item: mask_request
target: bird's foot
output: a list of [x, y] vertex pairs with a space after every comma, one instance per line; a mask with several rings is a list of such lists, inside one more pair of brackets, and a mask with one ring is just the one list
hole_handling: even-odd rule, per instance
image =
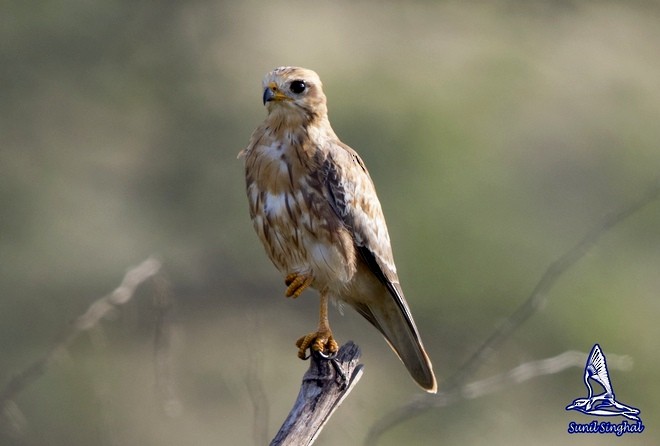
[[311, 275], [300, 274], [294, 273], [290, 273], [285, 278], [285, 283], [287, 286], [285, 293], [286, 297], [291, 297], [295, 298], [299, 297], [302, 292], [311, 285], [314, 279]]
[[324, 356], [328, 357], [335, 354], [339, 349], [338, 345], [329, 329], [319, 329], [318, 331], [307, 334], [296, 341], [296, 345], [299, 349], [298, 353], [298, 357], [303, 360], [308, 358], [305, 351], [308, 349], [319, 352]]

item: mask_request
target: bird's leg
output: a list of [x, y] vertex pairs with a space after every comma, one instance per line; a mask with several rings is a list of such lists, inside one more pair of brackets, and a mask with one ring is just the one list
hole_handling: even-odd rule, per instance
[[322, 290], [320, 297], [320, 312], [319, 325], [317, 331], [306, 335], [297, 340], [296, 345], [299, 349], [298, 356], [302, 359], [307, 359], [306, 352], [307, 348], [321, 353], [325, 355], [335, 354], [338, 350], [338, 344], [334, 339], [330, 327], [328, 317], [328, 301], [327, 290]]
[[287, 286], [285, 293], [286, 297], [293, 297], [294, 299], [300, 296], [300, 295], [305, 289], [311, 285], [314, 279], [311, 274], [307, 275], [303, 274], [292, 273], [285, 276], [285, 283]]

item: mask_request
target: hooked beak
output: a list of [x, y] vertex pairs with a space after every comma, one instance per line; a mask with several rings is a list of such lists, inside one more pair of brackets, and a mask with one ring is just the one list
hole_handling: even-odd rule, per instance
[[288, 96], [282, 93], [274, 82], [270, 82], [268, 86], [265, 89], [263, 95], [263, 102], [264, 106], [267, 102], [273, 101], [277, 101], [290, 100]]
[[269, 86], [264, 90], [263, 97], [263, 103], [264, 105], [268, 102], [274, 99], [274, 93]]

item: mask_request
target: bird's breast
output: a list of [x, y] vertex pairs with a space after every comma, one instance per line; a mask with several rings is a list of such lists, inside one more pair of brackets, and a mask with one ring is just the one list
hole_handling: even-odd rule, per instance
[[314, 160], [282, 143], [274, 143], [267, 146], [258, 147], [249, 153], [246, 163], [247, 194], [254, 227], [271, 260], [283, 274], [298, 273], [311, 273], [315, 279], [313, 286], [317, 288], [329, 287], [333, 288], [349, 281], [355, 272], [355, 249], [350, 235], [330, 206], [324, 192], [324, 187], [314, 166]]

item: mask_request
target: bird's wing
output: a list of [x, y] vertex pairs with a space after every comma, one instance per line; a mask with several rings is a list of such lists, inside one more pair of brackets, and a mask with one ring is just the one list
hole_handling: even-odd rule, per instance
[[[358, 154], [349, 147], [340, 143], [335, 143], [323, 163], [321, 169], [329, 203], [333, 209], [353, 236], [354, 242], [364, 260], [374, 274], [389, 288], [398, 283], [398, 279], [392, 253], [389, 236], [380, 203], [376, 194], [373, 183], [365, 166]], [[397, 290], [393, 289], [393, 294], [397, 294]]]
[[358, 252], [364, 262], [370, 270], [386, 287], [415, 333], [418, 333], [399, 283], [383, 212], [370, 176], [362, 160], [354, 150], [342, 143], [336, 142], [332, 147], [322, 165], [321, 171], [326, 188], [329, 203], [351, 234]]
[[610, 380], [605, 357], [599, 345], [595, 344], [591, 352], [587, 362], [587, 369], [589, 373], [589, 377], [593, 379], [597, 382], [602, 385], [605, 390], [608, 394], [613, 394], [612, 386]]
[[382, 333], [418, 384], [429, 392], [435, 392], [437, 387], [431, 363], [424, 349], [417, 329], [399, 283], [384, 216], [371, 179], [363, 162], [354, 150], [343, 144], [338, 142], [332, 144], [320, 165], [321, 178], [329, 204], [351, 235], [360, 260], [378, 280], [384, 286], [381, 291], [375, 289], [372, 296], [354, 296], [346, 301], [351, 305]]

